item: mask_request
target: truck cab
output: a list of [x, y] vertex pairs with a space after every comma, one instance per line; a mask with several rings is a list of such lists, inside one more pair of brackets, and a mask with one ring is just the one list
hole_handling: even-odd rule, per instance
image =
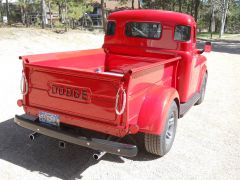
[[[67, 142], [91, 148], [100, 151], [99, 156], [105, 153], [110, 153], [125, 156], [135, 156], [137, 152], [137, 145], [120, 143], [114, 140], [138, 133], [143, 133], [145, 146], [148, 152], [162, 157], [171, 149], [176, 132], [177, 120], [181, 117], [195, 104], [202, 104], [204, 97], [207, 79], [206, 57], [202, 53], [211, 51], [211, 44], [207, 43], [204, 49], [200, 50], [196, 48], [196, 24], [192, 16], [175, 12], [155, 10], [128, 10], [113, 13], [109, 16], [106, 33], [103, 45], [101, 49], [23, 56], [19, 56], [23, 62], [22, 87], [23, 99], [18, 100], [18, 105], [23, 107], [26, 114], [15, 117], [15, 121], [18, 125], [31, 130], [35, 133], [49, 136]], [[64, 126], [69, 126], [73, 129], [80, 129], [98, 132], [107, 135], [105, 139], [98, 137], [84, 137], [63, 131]]]
[[125, 54], [136, 57], [138, 56], [148, 58], [156, 58], [156, 61], [160, 61], [163, 55], [166, 56], [180, 56], [181, 58], [178, 63], [178, 69], [176, 79], [176, 88], [178, 92], [181, 103], [187, 102], [199, 89], [203, 75], [207, 71], [206, 62], [206, 58], [200, 54], [200, 50], [196, 49], [196, 23], [193, 17], [185, 14], [170, 11], [148, 10], [137, 10], [135, 11], [124, 11], [113, 14], [109, 16], [107, 30], [103, 47], [106, 52], [109, 52], [110, 56], [114, 54]]

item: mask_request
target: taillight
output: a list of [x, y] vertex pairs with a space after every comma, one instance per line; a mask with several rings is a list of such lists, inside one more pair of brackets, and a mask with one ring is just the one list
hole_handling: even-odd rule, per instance
[[17, 103], [18, 106], [21, 107], [23, 106], [23, 100], [18, 100]]

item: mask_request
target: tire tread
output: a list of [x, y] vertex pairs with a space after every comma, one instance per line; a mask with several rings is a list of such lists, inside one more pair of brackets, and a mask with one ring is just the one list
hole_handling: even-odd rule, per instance
[[[168, 151], [167, 152], [164, 146], [164, 142], [163, 144], [165, 137], [165, 136], [160, 134], [160, 135], [151, 134], [147, 133], [145, 133], [144, 136], [144, 142], [146, 151], [150, 153], [161, 157], [162, 156], [164, 156]], [[177, 106], [175, 102], [174, 101], [171, 107], [171, 110], [175, 110], [177, 113], [178, 109]]]

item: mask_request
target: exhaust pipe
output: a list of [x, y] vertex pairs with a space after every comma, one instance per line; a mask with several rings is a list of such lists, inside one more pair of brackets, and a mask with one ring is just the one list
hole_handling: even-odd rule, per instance
[[101, 151], [101, 152], [93, 154], [93, 159], [98, 160], [102, 158], [106, 153], [105, 151]]
[[66, 147], [66, 143], [62, 141], [59, 141], [59, 148], [61, 149], [65, 149]]
[[[102, 158], [107, 152], [105, 151], [101, 151], [98, 153], [94, 153], [93, 155], [93, 159], [98, 160]], [[105, 139], [108, 140], [112, 139], [111, 138], [111, 136], [109, 136]]]
[[37, 138], [40, 134], [39, 134], [36, 132], [35, 132], [31, 134], [30, 133], [29, 138], [32, 142], [33, 141]]

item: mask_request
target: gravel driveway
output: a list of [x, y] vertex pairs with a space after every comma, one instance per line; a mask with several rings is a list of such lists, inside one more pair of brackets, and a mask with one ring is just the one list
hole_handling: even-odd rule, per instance
[[97, 162], [92, 159], [93, 150], [68, 144], [66, 149], [59, 149], [57, 141], [47, 137], [41, 136], [34, 142], [29, 142], [28, 137], [29, 131], [16, 126], [13, 122], [13, 117], [16, 113], [20, 115], [23, 111], [16, 106], [16, 100], [20, 98], [19, 84], [21, 71], [21, 62], [16, 58], [20, 55], [38, 53], [73, 50], [93, 48], [101, 47], [103, 40], [103, 35], [98, 35], [75, 32], [75, 31], [61, 35], [56, 34], [40, 30], [10, 29], [0, 29], [0, 80], [1, 84], [0, 97], [1, 102], [0, 107], [0, 174], [1, 180], [8, 179], [107, 179], [118, 179], [183, 179], [240, 179], [240, 108], [239, 104], [240, 100], [240, 41], [214, 42], [214, 52], [207, 54], [209, 77], [207, 88], [205, 101], [202, 105], [193, 107], [183, 118], [179, 120], [176, 138], [172, 149], [167, 155], [162, 158], [157, 158], [151, 155], [147, 155], [144, 151], [140, 151], [137, 157], [133, 158], [123, 158], [108, 154], [104, 156], [102, 160]]

